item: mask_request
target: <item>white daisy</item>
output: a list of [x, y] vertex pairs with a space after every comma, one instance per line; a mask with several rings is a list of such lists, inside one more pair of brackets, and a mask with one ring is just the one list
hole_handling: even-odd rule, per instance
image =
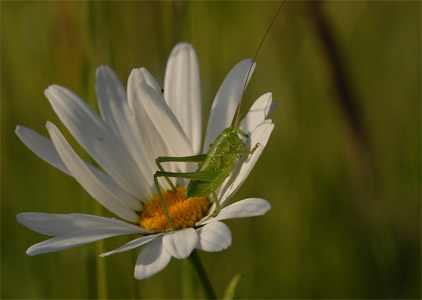
[[[185, 156], [205, 153], [221, 131], [229, 126], [241, 97], [243, 86], [252, 61], [248, 59], [240, 61], [229, 73], [220, 87], [212, 106], [203, 147], [201, 147], [201, 108], [199, 67], [195, 49], [188, 43], [178, 43], [171, 53], [167, 65], [164, 82], [164, 91], [145, 68], [133, 69], [128, 81], [127, 92], [115, 73], [107, 66], [98, 67], [96, 74], [96, 90], [101, 116], [77, 95], [64, 87], [54, 85], [45, 90], [45, 94], [57, 115], [73, 136], [98, 164], [101, 170], [82, 160], [70, 146], [57, 127], [49, 121], [46, 125], [51, 138], [50, 140], [23, 126], [17, 126], [16, 133], [26, 146], [41, 158], [76, 179], [89, 194], [122, 220], [83, 214], [22, 213], [17, 215], [17, 221], [35, 231], [53, 237], [28, 248], [27, 255], [34, 255], [62, 250], [118, 235], [139, 234], [139, 237], [112, 251], [102, 254], [104, 256], [129, 250], [143, 245], [135, 265], [135, 278], [142, 279], [152, 276], [163, 269], [169, 262], [171, 257], [182, 259], [188, 257], [195, 248], [211, 252], [220, 251], [231, 246], [231, 231], [221, 220], [262, 215], [270, 209], [270, 204], [265, 200], [257, 198], [248, 198], [227, 206], [230, 199], [247, 177], [266, 145], [274, 126], [271, 120], [266, 118], [271, 109], [272, 93], [263, 94], [253, 105], [238, 127], [250, 137], [245, 141], [248, 149], [260, 143], [254, 154], [241, 158], [232, 173], [216, 192], [222, 208], [219, 214], [215, 216], [215, 204], [211, 205], [208, 197], [194, 198], [183, 202], [183, 193], [188, 181], [183, 179], [171, 180], [179, 186], [176, 193], [163, 191], [164, 196], [175, 231], [160, 232], [167, 224], [153, 184], [153, 175], [157, 170], [155, 159], [159, 156]], [[165, 169], [180, 172], [193, 171], [198, 167], [191, 163], [165, 163]], [[169, 188], [169, 184], [161, 178], [160, 183], [164, 189]]]

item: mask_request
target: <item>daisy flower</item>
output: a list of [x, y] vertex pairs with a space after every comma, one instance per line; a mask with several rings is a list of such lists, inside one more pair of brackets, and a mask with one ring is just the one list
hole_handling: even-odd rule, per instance
[[[257, 161], [266, 145], [274, 126], [267, 116], [272, 108], [270, 92], [258, 98], [238, 127], [250, 136], [244, 141], [249, 149], [259, 143], [255, 153], [240, 158], [231, 174], [216, 192], [222, 209], [216, 216], [215, 206], [208, 197], [198, 197], [183, 201], [188, 180], [159, 178], [166, 205], [174, 230], [166, 231], [168, 224], [154, 186], [153, 175], [158, 169], [154, 160], [159, 156], [189, 156], [206, 152], [221, 131], [230, 125], [240, 99], [248, 71], [252, 63], [250, 59], [242, 60], [229, 73], [220, 87], [213, 103], [204, 141], [201, 148], [202, 123], [199, 67], [196, 52], [190, 44], [178, 43], [172, 51], [167, 64], [164, 81], [164, 92], [153, 77], [145, 68], [135, 69], [130, 74], [126, 90], [113, 70], [105, 66], [98, 67], [96, 74], [96, 92], [101, 116], [76, 94], [62, 86], [52, 85], [45, 90], [45, 94], [55, 112], [72, 135], [102, 169], [96, 167], [81, 159], [71, 147], [57, 127], [49, 121], [46, 126], [51, 140], [23, 126], [17, 126], [16, 133], [25, 145], [42, 159], [71, 176], [95, 199], [121, 219], [82, 214], [21, 213], [17, 215], [18, 222], [35, 231], [52, 237], [30, 247], [26, 253], [33, 255], [63, 250], [114, 236], [132, 234], [141, 236], [116, 249], [100, 255], [105, 256], [143, 246], [137, 259], [134, 274], [136, 279], [144, 279], [152, 276], [166, 267], [172, 257], [179, 259], [187, 258], [195, 248], [211, 252], [220, 251], [229, 247], [232, 239], [230, 229], [221, 220], [262, 215], [270, 209], [270, 204], [264, 199], [250, 198], [226, 205], [245, 180]], [[178, 172], [196, 171], [197, 165], [193, 163], [172, 163], [163, 163], [167, 171]], [[170, 191], [170, 184], [178, 186], [176, 191]]]

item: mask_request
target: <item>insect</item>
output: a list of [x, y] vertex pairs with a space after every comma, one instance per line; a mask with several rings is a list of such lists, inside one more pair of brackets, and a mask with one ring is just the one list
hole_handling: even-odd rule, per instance
[[[252, 155], [259, 146], [258, 142], [252, 149], [248, 150], [245, 143], [242, 138], [248, 138], [248, 135], [239, 129], [240, 115], [241, 108], [246, 87], [250, 74], [257, 56], [264, 41], [272, 25], [284, 4], [284, 0], [277, 11], [270, 24], [254, 56], [245, 81], [240, 101], [234, 118], [231, 126], [222, 131], [211, 145], [207, 153], [192, 156], [180, 157], [167, 157], [161, 156], [156, 159], [156, 163], [159, 169], [154, 175], [154, 183], [164, 211], [168, 224], [168, 230], [172, 232], [173, 226], [168, 213], [158, 180], [159, 177], [164, 177], [174, 191], [177, 187], [171, 182], [169, 178], [178, 178], [191, 179], [186, 189], [186, 196], [185, 200], [194, 197], [199, 197], [213, 195], [214, 200], [216, 207], [216, 215], [220, 210], [220, 206], [216, 191], [230, 174], [234, 168], [237, 161], [244, 154]], [[186, 162], [199, 163], [200, 165], [197, 171], [180, 173], [164, 171], [162, 164], [166, 162]]]

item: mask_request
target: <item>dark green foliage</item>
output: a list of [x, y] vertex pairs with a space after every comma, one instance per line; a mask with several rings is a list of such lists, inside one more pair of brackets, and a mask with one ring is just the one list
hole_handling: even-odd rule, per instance
[[[357, 109], [366, 137], [365, 152], [360, 152], [356, 147], [334, 87], [326, 55], [308, 12], [301, 1], [287, 1], [263, 47], [245, 97], [245, 103], [250, 104], [265, 92], [271, 91], [278, 107], [271, 115], [275, 128], [262, 156], [233, 201], [251, 197], [261, 197], [271, 202], [272, 210], [264, 217], [227, 221], [233, 233], [233, 245], [221, 253], [198, 253], [216, 291], [223, 291], [236, 272], [244, 274], [236, 290], [236, 298], [288, 298], [293, 299], [325, 298], [421, 299], [421, 1], [322, 1], [322, 10], [339, 45], [345, 70], [357, 99]], [[95, 107], [94, 76], [96, 66], [106, 64], [115, 69], [124, 84], [133, 68], [144, 66], [162, 83], [167, 58], [173, 46], [180, 40], [192, 43], [198, 54], [201, 70], [204, 128], [214, 95], [228, 71], [241, 59], [252, 57], [279, 3], [258, 1], [1, 1], [1, 299], [76, 299], [97, 298], [96, 281], [89, 280], [95, 272], [94, 244], [31, 258], [24, 253], [29, 246], [46, 238], [16, 223], [16, 214], [29, 211], [55, 213], [98, 213], [93, 201], [73, 179], [42, 161], [26, 148], [13, 133], [19, 123], [47, 136], [45, 125], [47, 119], [58, 125], [76, 151], [86, 156], [60, 123], [42, 92], [51, 84], [60, 84], [73, 90]], [[138, 249], [101, 259], [106, 263], [109, 297], [118, 299], [141, 298], [178, 298], [181, 294], [182, 262], [173, 259], [166, 269], [150, 279], [139, 282], [132, 277]], [[105, 241], [104, 250], [111, 250], [129, 241], [130, 237], [117, 237]]]

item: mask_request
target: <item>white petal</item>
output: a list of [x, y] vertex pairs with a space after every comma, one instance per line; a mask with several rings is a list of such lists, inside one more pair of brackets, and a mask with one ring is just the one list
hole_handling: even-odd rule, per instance
[[[138, 122], [139, 131], [149, 142], [150, 149], [146, 152], [149, 152], [151, 161], [155, 162], [155, 158], [159, 156], [185, 156], [194, 154], [190, 143], [177, 120], [165, 102], [164, 98], [153, 89], [145, 83], [141, 82], [136, 89], [131, 88], [129, 96], [129, 101], [134, 112], [135, 118]], [[196, 165], [183, 163], [165, 163], [165, 170], [176, 172], [185, 172], [193, 169]], [[185, 180], [179, 180], [179, 184], [184, 184]]]
[[143, 205], [141, 201], [125, 191], [111, 178], [106, 174], [97, 168], [85, 162], [86, 165], [95, 176], [102, 184], [104, 186], [113, 194], [113, 196], [126, 206], [135, 211], [142, 211]]
[[249, 198], [242, 200], [238, 201], [222, 209], [218, 215], [214, 218], [209, 220], [211, 222], [214, 220], [220, 220], [236, 218], [242, 218], [263, 215], [272, 208], [269, 202], [263, 199], [257, 198]]
[[112, 69], [107, 66], [99, 66], [96, 71], [95, 89], [98, 101], [99, 108], [105, 122], [109, 124], [111, 128], [118, 137], [123, 133], [127, 126], [126, 120], [131, 117], [127, 101], [127, 97], [125, 89], [118, 77]]
[[196, 246], [198, 242], [198, 233], [192, 228], [187, 228], [185, 229], [179, 230], [171, 232], [165, 234], [163, 238], [163, 245], [167, 253], [174, 257], [178, 259], [183, 259], [189, 256]]
[[134, 273], [134, 277], [139, 280], [145, 279], [150, 277], [154, 275], [159, 272], [166, 267], [172, 257], [164, 250], [164, 248], [162, 245], [162, 237], [149, 243], [142, 248], [136, 262]]
[[91, 242], [118, 235], [131, 234], [141, 234], [146, 233], [145, 229], [119, 220], [83, 214], [73, 214], [67, 215], [39, 213], [22, 213], [17, 215], [18, 222], [37, 232], [56, 237], [31, 246], [27, 251], [27, 255], [34, 255], [67, 249]]
[[64, 250], [70, 248], [82, 245], [114, 236], [128, 234], [125, 230], [120, 229], [111, 227], [101, 227], [103, 228], [87, 229], [83, 230], [69, 233], [64, 235], [57, 236], [47, 240], [34, 245], [29, 248], [26, 253], [31, 256], [46, 253]]
[[[251, 59], [245, 59], [240, 62], [229, 72], [219, 89], [213, 103], [209, 119], [203, 148], [205, 153], [209, 148], [209, 145], [213, 143], [217, 137], [225, 128], [229, 127], [233, 119], [242, 94], [247, 75], [251, 66]], [[249, 76], [248, 83], [252, 75], [255, 67], [255, 62]]]
[[[167, 105], [160, 91], [158, 92], [148, 84], [148, 77], [145, 69], [134, 69], [129, 77], [128, 86], [128, 94], [129, 104], [134, 114], [134, 118], [137, 125], [138, 133], [144, 149], [144, 153], [150, 163], [150, 167], [153, 171], [151, 174], [151, 186], [152, 184], [152, 175], [157, 169], [155, 163], [155, 159], [159, 156], [184, 156], [193, 154], [192, 148], [188, 140], [176, 118]], [[192, 164], [180, 163], [166, 163], [164, 167], [167, 171], [180, 172], [194, 170]], [[161, 182], [163, 188], [169, 188], [167, 181], [163, 180]], [[181, 185], [186, 185], [185, 179], [181, 179], [176, 182]], [[177, 180], [170, 179], [174, 182]]]
[[106, 66], [102, 66], [97, 69], [95, 86], [100, 110], [105, 121], [113, 131], [117, 138], [121, 140], [123, 146], [127, 148], [136, 162], [138, 167], [143, 175], [139, 180], [139, 184], [142, 189], [147, 191], [145, 194], [149, 196], [148, 191], [151, 186], [151, 182], [152, 170], [148, 169], [148, 164], [140, 146], [140, 140], [137, 135], [135, 124], [128, 103], [127, 95], [125, 89], [120, 81], [118, 77], [112, 69]]
[[[153, 175], [157, 169], [155, 162], [155, 159], [159, 156], [168, 156], [168, 149], [166, 143], [161, 136], [155, 127], [150, 117], [145, 109], [141, 104], [142, 103], [138, 91], [140, 83], [147, 83], [150, 78], [145, 68], [140, 69], [133, 69], [128, 80], [128, 98], [129, 106], [133, 114], [133, 118], [138, 136], [137, 140], [140, 140], [140, 146], [142, 149], [142, 153], [145, 158], [148, 165], [148, 170], [151, 174], [149, 179], [151, 188], [153, 185]], [[150, 198], [155, 192], [152, 188], [149, 192]], [[166, 187], [166, 182], [163, 183]]]
[[99, 256], [104, 257], [113, 254], [122, 252], [130, 250], [150, 242], [155, 239], [163, 235], [161, 234], [155, 234], [151, 235], [145, 236], [132, 240], [129, 242], [114, 250], [102, 254]]
[[221, 251], [228, 248], [231, 244], [232, 240], [231, 232], [228, 226], [223, 223], [216, 221], [199, 228], [198, 230], [199, 240], [197, 247], [198, 249], [210, 252], [214, 252]]
[[179, 42], [173, 49], [168, 60], [166, 70], [164, 84], [164, 97], [166, 102], [178, 120], [191, 143], [194, 153], [199, 153], [201, 145], [201, 137], [202, 131], [200, 77], [198, 59], [195, 51], [191, 44]]
[[169, 147], [171, 152], [170, 155], [174, 156], [181, 155], [193, 155], [192, 147], [181, 126], [176, 118], [165, 102], [164, 98], [148, 85], [141, 83], [138, 90], [140, 97], [141, 103], [150, 117], [156, 129], [166, 142]]
[[31, 229], [37, 232], [45, 235], [54, 236], [62, 235], [86, 229], [96, 229], [104, 227], [112, 227], [123, 230], [126, 230], [128, 234], [146, 234], [151, 232], [138, 226], [116, 219], [84, 214], [61, 214], [39, 213], [19, 213], [17, 217], [18, 222]]
[[120, 217], [131, 222], [136, 223], [138, 222], [140, 218], [128, 205], [123, 199], [117, 197], [110, 188], [104, 185], [91, 171], [72, 149], [63, 136], [54, 124], [48, 122], [47, 127], [53, 142], [58, 152], [66, 166], [73, 176], [90, 195], [108, 209]]
[[68, 169], [64, 164], [51, 141], [43, 136], [30, 129], [23, 126], [17, 126], [15, 132], [24, 144], [33, 152], [42, 159], [60, 170], [66, 174], [71, 175]]
[[82, 146], [117, 183], [130, 193], [135, 196], [141, 197], [144, 193], [142, 185], [143, 179], [143, 175], [128, 151], [116, 137], [108, 126], [88, 104], [70, 90], [59, 86], [50, 86], [45, 92], [54, 110], [69, 131]]
[[162, 93], [161, 88], [154, 78], [147, 69], [142, 68], [132, 70], [132, 71], [129, 77], [128, 86], [128, 90], [131, 94], [128, 98], [128, 103], [131, 110], [131, 124], [133, 124], [135, 137], [133, 143], [137, 144], [133, 151], [136, 151], [134, 155], [137, 158], [142, 158], [142, 164], [141, 168], [147, 179], [148, 185], [149, 183], [148, 195], [151, 196], [156, 193], [155, 189], [150, 189], [153, 185], [153, 175], [157, 168], [155, 163], [155, 159], [157, 156], [157, 151], [154, 149], [166, 149], [165, 143], [153, 126], [150, 118], [145, 111], [135, 113], [133, 110], [133, 101], [137, 101], [139, 95], [137, 95], [137, 90], [140, 83], [145, 83], [158, 93]]
[[240, 129], [247, 134], [250, 135], [257, 126], [265, 120], [268, 115], [271, 105], [272, 97], [272, 93], [266, 93], [257, 99], [252, 106], [248, 112], [246, 116], [239, 125]]
[[251, 155], [249, 155], [245, 161], [243, 161], [241, 166], [234, 171], [238, 174], [232, 174], [223, 184], [218, 196], [221, 205], [224, 205], [234, 194], [240, 187], [247, 178], [263, 151], [267, 143], [273, 129], [274, 125], [271, 120], [267, 119], [259, 125], [258, 125], [246, 142], [247, 149], [251, 149], [257, 144], [259, 144], [255, 152]]
[[155, 90], [157, 93], [162, 94], [162, 90], [159, 84], [147, 69], [143, 67], [137, 69], [133, 69], [131, 74], [136, 74], [138, 84], [139, 83], [144, 83], [146, 84]]
[[[29, 148], [42, 159], [69, 175], [72, 176], [60, 157], [51, 141], [28, 128], [21, 126], [17, 126], [16, 132], [19, 137], [25, 144]], [[108, 187], [120, 199], [126, 203], [132, 209], [138, 211], [142, 210], [142, 204], [135, 198], [126, 192], [107, 175], [97, 168], [86, 162], [84, 162], [86, 165], [104, 185]]]

